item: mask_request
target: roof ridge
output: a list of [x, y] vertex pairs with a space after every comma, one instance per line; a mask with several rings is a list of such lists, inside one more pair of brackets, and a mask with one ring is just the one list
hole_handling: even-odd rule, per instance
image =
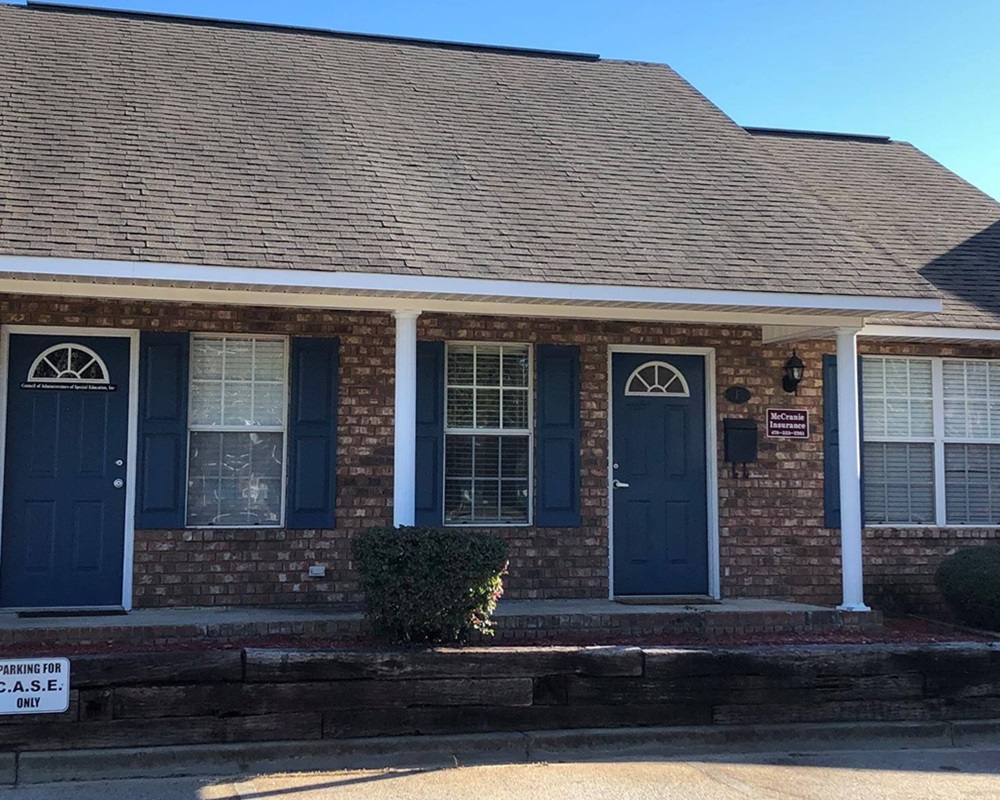
[[601, 61], [599, 54], [541, 49], [513, 46], [472, 43], [378, 34], [370, 34], [274, 23], [236, 20], [83, 5], [74, 5], [36, 0], [28, 0], [22, 8], [36, 11], [168, 21], [196, 25], [238, 28], [320, 36], [359, 41], [403, 44], [413, 46], [454, 50], [464, 50], [560, 60], [587, 61]]
[[808, 138], [861, 141], [876, 143], [893, 143], [891, 137], [884, 135], [850, 133], [842, 132], [834, 132], [751, 126], [743, 126], [744, 130], [754, 135], [796, 138]]

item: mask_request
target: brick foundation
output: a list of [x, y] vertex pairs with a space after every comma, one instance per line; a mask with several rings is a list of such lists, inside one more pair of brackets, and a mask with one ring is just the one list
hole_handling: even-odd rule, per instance
[[[779, 384], [789, 345], [762, 346], [759, 328], [749, 327], [425, 315], [419, 319], [420, 339], [569, 343], [581, 347], [581, 476], [582, 526], [574, 529], [498, 528], [512, 546], [508, 598], [600, 598], [608, 595], [608, 346], [624, 345], [714, 348], [716, 363], [716, 402], [719, 421], [719, 551], [722, 593], [726, 597], [766, 597], [829, 605], [840, 601], [839, 531], [823, 528], [823, 487], [821, 354], [834, 351], [833, 342], [800, 343], [795, 346], [809, 370], [797, 396], [784, 393]], [[130, 329], [339, 336], [341, 355], [336, 527], [332, 530], [136, 531], [133, 603], [138, 607], [206, 605], [353, 604], [362, 600], [351, 560], [351, 538], [364, 527], [387, 524], [392, 519], [393, 323], [387, 314], [11, 296], [0, 299], [0, 323]], [[930, 583], [939, 558], [959, 544], [997, 540], [994, 531], [958, 532], [923, 530], [866, 532], [866, 557], [871, 596], [879, 596], [880, 587], [906, 586], [929, 610], [939, 605]], [[803, 443], [760, 439], [760, 457], [747, 478], [733, 477], [721, 453], [721, 419], [732, 416], [762, 420], [767, 407], [808, 409], [813, 436]], [[864, 351], [907, 354], [988, 355], [983, 347], [864, 343]], [[754, 395], [748, 403], [735, 406], [724, 399], [723, 390], [734, 384], [746, 385]], [[309, 578], [306, 569], [313, 563], [326, 565], [326, 578]]]
[[866, 601], [890, 614], [916, 614], [944, 617], [951, 615], [935, 585], [935, 573], [942, 558], [957, 549], [985, 545], [1000, 546], [1000, 529], [978, 528], [924, 528], [920, 529], [878, 528], [864, 531]]

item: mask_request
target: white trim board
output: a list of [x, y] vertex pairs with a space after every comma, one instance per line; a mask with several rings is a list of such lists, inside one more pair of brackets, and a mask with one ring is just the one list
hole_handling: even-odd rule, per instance
[[312, 290], [352, 293], [372, 293], [393, 296], [422, 295], [447, 296], [453, 299], [489, 298], [522, 301], [605, 305], [609, 303], [710, 306], [724, 306], [738, 308], [834, 311], [846, 314], [887, 313], [936, 313], [941, 311], [941, 300], [936, 298], [794, 293], [627, 286], [441, 277], [376, 273], [211, 266], [163, 263], [18, 256], [0, 256], [0, 272], [31, 279], [43, 276], [72, 281], [143, 281], [179, 283], [192, 287], [212, 285], [225, 289]]
[[[2, 540], [2, 513], [6, 449], [7, 401], [9, 385], [8, 371], [10, 338], [11, 334], [60, 336], [122, 337], [130, 339], [128, 423], [126, 457], [124, 542], [121, 608], [128, 612], [132, 608], [135, 519], [135, 495], [137, 468], [138, 389], [139, 375], [139, 331], [130, 329], [24, 325], [3, 325], [0, 329], [0, 414], [0, 540]], [[46, 610], [32, 607], [31, 611]], [[5, 608], [4, 611], [18, 610]]]
[[985, 329], [944, 327], [909, 325], [865, 325], [858, 335], [867, 338], [886, 338], [926, 340], [974, 341], [1000, 342], [1000, 329]]
[[763, 344], [792, 343], [797, 341], [827, 339], [833, 338], [838, 328], [847, 327], [860, 327], [858, 336], [868, 338], [879, 338], [916, 341], [987, 342], [1000, 342], [1000, 329], [987, 329], [910, 325], [887, 325], [827, 324], [817, 325], [815, 316], [810, 325], [793, 325], [786, 322], [762, 324], [761, 340]]
[[613, 422], [614, 408], [613, 357], [614, 353], [637, 353], [703, 356], [705, 364], [706, 472], [708, 547], [708, 583], [709, 595], [715, 600], [721, 599], [720, 532], [718, 470], [718, 433], [716, 387], [716, 353], [714, 348], [631, 345], [609, 345], [607, 355], [607, 384], [608, 398], [607, 445], [608, 537], [609, 569], [609, 599], [614, 599], [614, 500], [613, 477], [614, 451]]

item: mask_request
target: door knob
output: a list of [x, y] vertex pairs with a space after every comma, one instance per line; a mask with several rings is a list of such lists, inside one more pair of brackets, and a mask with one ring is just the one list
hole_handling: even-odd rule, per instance
[[628, 488], [630, 484], [619, 480], [614, 478], [613, 483], [613, 488]]
[[124, 486], [124, 482], [122, 478], [118, 478], [113, 481], [113, 485], [115, 489], [120, 489]]

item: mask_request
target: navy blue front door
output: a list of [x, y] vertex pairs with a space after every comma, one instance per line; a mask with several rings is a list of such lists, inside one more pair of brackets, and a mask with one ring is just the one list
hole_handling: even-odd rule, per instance
[[705, 384], [705, 361], [701, 356], [615, 353], [612, 358], [613, 406], [613, 491], [614, 589], [616, 595], [708, 594], [708, 559]]
[[126, 338], [64, 335], [10, 335], [2, 527], [0, 534], [0, 605], [10, 608], [121, 606], [122, 596], [129, 392], [130, 341]]

